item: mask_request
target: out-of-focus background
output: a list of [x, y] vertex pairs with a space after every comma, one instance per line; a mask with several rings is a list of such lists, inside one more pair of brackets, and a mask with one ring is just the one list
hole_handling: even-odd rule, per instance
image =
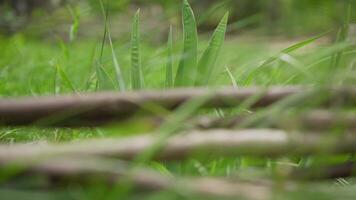
[[[174, 45], [176, 57], [175, 66], [178, 62], [182, 44], [181, 23], [181, 0], [102, 0], [107, 13], [107, 24], [99, 0], [0, 0], [0, 77], [0, 95], [5, 96], [53, 94], [55, 68], [59, 66], [68, 74], [69, 84], [62, 83], [61, 89], [56, 93], [71, 92], [75, 89], [86, 92], [95, 67], [100, 60], [114, 80], [112, 55], [107, 39], [103, 50], [101, 45], [106, 23], [109, 28], [118, 62], [123, 70], [125, 80], [129, 83], [130, 71], [130, 37], [132, 18], [137, 9], [141, 8], [142, 61], [148, 88], [161, 88], [164, 82], [165, 50], [169, 26], [173, 24], [174, 36]], [[326, 48], [335, 43], [337, 34], [344, 24], [348, 7], [356, 8], [356, 1], [348, 0], [190, 0], [196, 16], [200, 35], [199, 44], [200, 54], [205, 47], [212, 32], [225, 12], [229, 10], [230, 16], [227, 37], [212, 84], [232, 84], [225, 69], [229, 69], [239, 85], [244, 86], [258, 84], [291, 84], [310, 83], [314, 80], [328, 80], [328, 70], [320, 70], [319, 66], [327, 64], [335, 50], [329, 50], [329, 55]], [[327, 35], [309, 44], [300, 51], [292, 53], [293, 61], [289, 58], [282, 63], [272, 63], [277, 68], [266, 68], [267, 74], [263, 69], [251, 74], [258, 63], [291, 45], [329, 31]], [[315, 79], [306, 79], [300, 76], [300, 67], [292, 67], [296, 64], [304, 66], [309, 74], [316, 72], [320, 76]], [[356, 15], [351, 12], [349, 38], [356, 34], [355, 25]], [[279, 77], [270, 77], [271, 69], [284, 71], [273, 73]], [[352, 62], [352, 51], [344, 64]]]
[[[356, 5], [356, 1], [344, 0], [250, 0], [191, 0], [201, 32], [212, 30], [216, 25], [225, 11], [231, 11], [229, 34], [240, 34], [246, 31], [254, 31], [262, 34], [288, 36], [291, 37], [314, 33], [318, 33], [322, 31], [337, 27], [342, 23], [345, 11], [345, 6], [349, 3]], [[85, 37], [100, 36], [100, 31], [103, 24], [99, 0], [0, 0], [0, 12], [1, 14], [0, 25], [2, 33], [7, 34], [11, 34], [20, 31], [30, 35], [52, 37], [63, 36], [75, 18], [78, 18], [80, 24], [79, 35]], [[181, 0], [131, 0], [107, 1], [110, 11], [111, 30], [115, 33], [114, 36], [118, 37], [126, 34], [130, 31], [129, 26], [131, 17], [138, 7], [143, 11], [142, 23], [146, 26], [144, 30], [149, 35], [157, 36], [163, 33], [167, 28], [171, 24], [179, 26], [180, 22], [180, 16]]]
[[[166, 77], [174, 77], [180, 61], [184, 58], [182, 33], [181, 10], [183, 0], [0, 0], [0, 98], [53, 95], [102, 91], [124, 91], [120, 86], [125, 85], [125, 90], [131, 90], [131, 73], [139, 71], [132, 67], [142, 61], [142, 74], [145, 84], [144, 89], [165, 89]], [[356, 0], [189, 0], [195, 14], [199, 32], [198, 59], [201, 58], [213, 31], [226, 11], [230, 13], [226, 38], [209, 81], [205, 86], [233, 86], [238, 87], [287, 85], [328, 86], [356, 85]], [[252, 189], [241, 187], [237, 191], [246, 191], [254, 197], [271, 193], [274, 199], [356, 199], [356, 179], [341, 179], [318, 182], [314, 185], [302, 187], [300, 192], [294, 192], [295, 185], [281, 178], [293, 169], [303, 169], [310, 166], [313, 171], [322, 173], [319, 166], [350, 163], [354, 168], [355, 156], [350, 154], [332, 156], [327, 154], [329, 146], [343, 134], [353, 133], [338, 124], [321, 134], [324, 141], [319, 141], [311, 135], [312, 141], [307, 141], [306, 147], [296, 145], [291, 141], [296, 153], [314, 151], [313, 144], [320, 146], [320, 156], [309, 155], [301, 158], [291, 155], [279, 158], [271, 158], [236, 156], [207, 159], [202, 155], [202, 161], [194, 158], [177, 162], [151, 162], [144, 165], [170, 178], [177, 176], [240, 178], [253, 181], [248, 183], [257, 185]], [[171, 113], [157, 105], [143, 105], [143, 109], [168, 119], [159, 128], [157, 119], [136, 119], [136, 112], [133, 119], [106, 127], [72, 129], [68, 128], [0, 127], [0, 143], [11, 144], [26, 142], [37, 144], [54, 143], [92, 138], [119, 137], [157, 132], [158, 147], [162, 140], [173, 133], [194, 128], [194, 118], [190, 117], [204, 101], [200, 100], [188, 103]], [[15, 162], [14, 170], [4, 163], [0, 171], [0, 200], [40, 199], [180, 199], [186, 196], [190, 199], [198, 199], [179, 191], [179, 197], [167, 198], [171, 193], [159, 195], [153, 193], [151, 198], [147, 194], [132, 193], [133, 198], [124, 198], [131, 195], [130, 184], [106, 187], [89, 183], [88, 189], [75, 184], [63, 185], [60, 177], [55, 176], [45, 179], [23, 180], [16, 176], [13, 182], [5, 182], [22, 170]], [[253, 96], [232, 109], [199, 110], [198, 114], [217, 117], [223, 121], [235, 116], [249, 117], [242, 125], [256, 124], [257, 128], [268, 126], [283, 117], [280, 128], [298, 138], [308, 132], [299, 121], [288, 118], [289, 114], [303, 114], [318, 108], [325, 96], [310, 95], [307, 91], [308, 100], [299, 103], [301, 95], [262, 109], [250, 111], [249, 106], [255, 103], [260, 94]], [[338, 120], [338, 115], [354, 116], [354, 103], [343, 108], [343, 100], [331, 102], [328, 107]], [[141, 10], [140, 26], [141, 42], [131, 45], [131, 28], [134, 15], [137, 9]], [[39, 121], [34, 124], [50, 123], [76, 114], [76, 110], [64, 111]], [[50, 186], [64, 186], [62, 191], [72, 198], [56, 197]], [[173, 51], [166, 47], [170, 24], [173, 28]], [[131, 166], [141, 166], [141, 158], [149, 157], [154, 152], [150, 149]], [[277, 186], [272, 190], [266, 190], [261, 187], [264, 183]], [[288, 136], [281, 135], [278, 129], [277, 140], [287, 141]], [[280, 150], [284, 152], [284, 147], [277, 145], [276, 153]], [[136, 56], [140, 45], [141, 60]], [[14, 190], [7, 190], [7, 186], [14, 186]], [[31, 184], [44, 186], [43, 190]], [[86, 178], [87, 173], [77, 175]], [[284, 195], [290, 187], [292, 192]], [[256, 143], [258, 150], [261, 138]], [[122, 77], [117, 75], [118, 71], [122, 72]], [[131, 47], [135, 51], [131, 57]], [[118, 185], [126, 183], [125, 179]], [[214, 183], [208, 187], [216, 187]]]

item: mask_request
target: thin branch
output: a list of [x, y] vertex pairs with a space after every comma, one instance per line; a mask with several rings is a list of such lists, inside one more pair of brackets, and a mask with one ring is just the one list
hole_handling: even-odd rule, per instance
[[[267, 123], [262, 127], [275, 128], [284, 128], [291, 129], [298, 128], [296, 129], [302, 128], [312, 130], [329, 130], [333, 128], [342, 128], [350, 130], [356, 130], [356, 113], [335, 112], [331, 112], [327, 110], [314, 110], [299, 114], [294, 114], [282, 113], [277, 116], [269, 116], [268, 119], [263, 120]], [[242, 124], [249, 118], [255, 116], [252, 114], [246, 114], [242, 115], [222, 118], [210, 117], [201, 117], [196, 119], [192, 119], [193, 126], [199, 129], [228, 128], [235, 128]], [[259, 127], [259, 123], [255, 124], [251, 124], [248, 128], [254, 128]]]
[[166, 109], [172, 110], [190, 100], [197, 98], [207, 98], [207, 102], [202, 106], [207, 108], [218, 107], [234, 107], [254, 97], [259, 99], [251, 105], [252, 108], [262, 107], [270, 105], [293, 95], [306, 94], [309, 92], [319, 91], [318, 96], [327, 96], [327, 103], [345, 101], [355, 104], [356, 100], [356, 87], [346, 87], [326, 89], [321, 90], [316, 88], [304, 87], [272, 87], [270, 88], [234, 88], [206, 89], [202, 88], [180, 89], [165, 91], [149, 91], [118, 93], [100, 93], [71, 95], [67, 96], [47, 97], [16, 99], [6, 99], [0, 100], [0, 125], [51, 125], [64, 126], [79, 125], [89, 125], [111, 120], [123, 120], [145, 111], [145, 107], [156, 105]]
[[[120, 186], [120, 184], [130, 185], [136, 191], [172, 191], [178, 193], [184, 192], [186, 194], [225, 198], [234, 198], [239, 197], [256, 200], [270, 199], [272, 188], [271, 184], [252, 182], [246, 182], [235, 180], [230, 180], [222, 178], [189, 178], [169, 177], [161, 175], [151, 170], [145, 169], [130, 169], [126, 163], [112, 160], [89, 157], [70, 157], [53, 157], [33, 162], [23, 161], [11, 164], [18, 167], [20, 164], [23, 168], [14, 174], [14, 178], [25, 177], [28, 181], [30, 177], [39, 176], [44, 176], [49, 178], [50, 182], [43, 186], [38, 186], [48, 188], [48, 186], [57, 188], [63, 184], [76, 182], [82, 184], [93, 183], [94, 180], [98, 185], [102, 183], [109, 186], [115, 185]], [[2, 165], [1, 168], [11, 167], [11, 165]]]
[[[172, 137], [167, 140], [161, 149], [155, 156], [155, 160], [177, 160], [191, 158], [234, 156], [248, 155], [255, 156], [265, 156], [274, 157], [288, 155], [331, 154], [344, 153], [356, 153], [356, 136], [353, 134], [336, 135], [314, 134], [303, 134], [295, 132], [287, 132], [279, 130], [267, 129], [227, 130], [219, 129], [215, 130], [199, 131], [194, 131], [184, 134], [180, 134]], [[146, 151], [156, 144], [156, 140], [154, 134], [121, 139], [99, 139], [62, 144], [52, 145], [4, 145], [0, 146], [0, 163], [15, 160], [21, 160], [36, 157], [46, 157], [56, 155], [106, 156], [129, 160], [135, 159], [139, 155]]]

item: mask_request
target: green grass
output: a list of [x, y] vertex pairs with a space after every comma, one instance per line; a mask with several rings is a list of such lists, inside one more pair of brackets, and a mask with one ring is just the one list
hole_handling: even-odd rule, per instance
[[186, 86], [190, 86], [194, 85], [196, 77], [197, 71], [197, 56], [198, 40], [197, 27], [195, 17], [192, 9], [189, 4], [187, 0], [183, 1], [182, 15], [184, 46], [182, 55], [179, 64], [175, 80], [175, 86], [178, 87]]
[[[69, 44], [59, 41], [42, 41], [19, 34], [9, 37], [0, 37], [0, 96], [5, 97], [55, 95], [79, 92], [93, 92], [99, 90], [125, 91], [130, 82], [133, 89], [162, 89], [177, 86], [192, 86], [196, 83], [202, 86], [213, 86], [231, 85], [239, 87], [248, 86], [293, 85], [327, 85], [356, 84], [355, 61], [356, 47], [342, 40], [332, 43], [318, 42], [331, 34], [313, 36], [288, 43], [277, 42], [278, 46], [282, 43], [283, 48], [271, 48], [270, 38], [260, 38], [253, 36], [246, 36], [242, 39], [228, 35], [223, 46], [227, 20], [226, 14], [209, 42], [207, 35], [200, 35], [199, 44], [193, 11], [186, 0], [184, 1], [183, 14], [184, 32], [183, 41], [174, 38], [172, 28], [169, 32], [168, 44], [152, 45], [140, 37], [139, 11], [133, 18], [132, 37], [124, 42], [112, 41], [108, 19], [108, 12], [103, 12], [104, 20], [104, 32], [102, 41], [87, 40], [78, 38], [74, 40], [75, 30], [79, 23], [76, 17], [70, 33], [72, 40]], [[226, 157], [218, 159], [205, 158], [200, 160], [189, 159], [182, 162], [159, 163], [150, 161], [152, 155], [167, 137], [175, 133], [189, 123], [188, 117], [202, 113], [217, 115], [211, 111], [198, 111], [198, 106], [205, 100], [199, 99], [183, 106], [177, 112], [171, 113], [157, 109], [159, 113], [167, 117], [167, 121], [157, 129], [151, 124], [143, 119], [137, 119], [96, 129], [64, 129], [18, 128], [4, 127], [0, 129], [0, 140], [4, 143], [46, 141], [55, 143], [89, 138], [118, 137], [153, 132], [159, 134], [158, 144], [137, 159], [138, 163], [152, 168], [163, 174], [189, 176], [212, 176], [239, 177], [245, 179], [272, 177], [281, 172], [288, 164], [301, 165], [314, 165], [331, 162], [336, 159], [340, 162], [350, 159], [348, 155], [339, 156], [298, 158], [292, 157], [270, 159], [243, 157]], [[76, 186], [69, 187], [63, 191], [45, 191], [31, 192], [24, 190], [17, 191], [0, 189], [0, 196], [4, 196], [33, 199], [71, 198], [76, 199], [115, 199], [121, 195], [125, 195], [121, 191], [95, 184], [84, 189]], [[355, 198], [355, 179], [349, 179], [347, 187], [342, 188], [345, 192], [337, 193], [332, 190], [326, 192], [325, 188], [335, 187], [333, 181], [318, 184], [318, 189], [301, 188], [299, 193], [276, 193], [276, 199], [300, 199], [302, 194], [314, 199]], [[261, 111], [256, 117], [275, 116], [284, 111], [296, 111], [299, 107], [288, 110], [287, 105], [293, 105], [299, 99], [293, 99]], [[249, 109], [249, 104], [255, 99], [251, 99], [238, 108], [230, 110], [219, 110], [215, 112], [227, 116], [233, 113], [242, 113]], [[150, 199], [177, 199], [183, 197], [172, 192], [144, 195]], [[127, 193], [131, 199], [143, 198], [139, 194]], [[337, 67], [329, 67], [337, 55]], [[186, 199], [199, 199], [188, 195]]]

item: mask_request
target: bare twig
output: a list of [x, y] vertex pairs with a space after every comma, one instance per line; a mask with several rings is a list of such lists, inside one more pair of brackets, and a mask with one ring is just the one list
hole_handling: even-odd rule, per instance
[[[240, 104], [250, 98], [257, 97], [257, 101], [253, 103], [252, 107], [256, 107], [267, 106], [292, 95], [302, 94], [316, 90], [315, 88], [301, 87], [272, 87], [270, 88], [231, 88], [209, 89], [198, 88], [194, 89], [178, 89], [167, 91], [150, 91], [119, 93], [100, 93], [65, 96], [0, 100], [0, 124], [5, 125], [59, 125], [63, 126], [78, 125], [91, 125], [110, 120], [122, 120], [139, 113], [143, 112], [145, 107], [152, 105], [157, 105], [167, 109], [173, 109], [190, 100], [197, 98], [208, 98], [203, 107], [232, 107]], [[346, 87], [320, 90], [328, 96], [327, 101], [332, 102], [335, 100], [346, 100], [353, 103], [356, 103], [356, 87]]]
[[[266, 124], [264, 127], [275, 128], [286, 128], [290, 129], [297, 128], [297, 129], [302, 128], [316, 130], [328, 130], [332, 128], [342, 128], [352, 130], [356, 130], [356, 114], [352, 113], [339, 112], [332, 112], [325, 110], [317, 110], [315, 111], [309, 111], [305, 113], [299, 114], [292, 114], [282, 113], [277, 116], [269, 116], [269, 118], [264, 120]], [[255, 116], [252, 114], [245, 114], [240, 116], [220, 118], [206, 117], [202, 117], [195, 120], [193, 118], [193, 126], [194, 126], [200, 129], [225, 128], [235, 128], [242, 124], [247, 118]], [[261, 125], [259, 123], [250, 125], [251, 128]]]
[[[198, 158], [202, 157], [225, 156], [230, 155], [234, 156], [243, 155], [266, 156], [301, 155], [331, 153], [356, 153], [356, 135], [350, 134], [332, 136], [317, 134], [303, 134], [270, 129], [227, 130], [217, 129], [218, 130], [198, 131], [194, 131], [186, 134], [182, 134], [169, 138], [163, 146], [161, 150], [156, 154], [155, 159], [161, 160], [184, 159], [190, 157], [194, 157]], [[134, 159], [157, 143], [154, 135], [141, 136], [123, 139], [100, 139], [78, 142], [73, 142], [68, 144], [48, 145], [6, 145], [0, 146], [0, 163], [16, 159], [19, 160], [36, 157], [46, 157], [54, 155], [81, 155], [117, 157], [123, 159]]]
[[[145, 169], [130, 169], [126, 163], [105, 159], [101, 159], [90, 157], [54, 157], [32, 162], [20, 162], [11, 164], [24, 167], [16, 173], [14, 177], [24, 177], [29, 178], [35, 176], [45, 176], [50, 178], [51, 182], [49, 182], [50, 186], [58, 187], [62, 184], [73, 182], [84, 184], [96, 181], [98, 184], [117, 185], [123, 184], [130, 185], [133, 189], [141, 191], [174, 191], [174, 192], [194, 195], [211, 196], [223, 198], [232, 198], [240, 197], [257, 200], [270, 199], [272, 188], [271, 184], [233, 180], [221, 178], [187, 178], [169, 177], [161, 175], [151, 170]], [[11, 165], [3, 166], [2, 167], [11, 167]]]

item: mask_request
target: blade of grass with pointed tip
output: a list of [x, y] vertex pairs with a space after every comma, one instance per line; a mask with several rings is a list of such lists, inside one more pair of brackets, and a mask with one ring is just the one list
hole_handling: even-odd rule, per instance
[[[106, 71], [104, 67], [103, 60], [105, 46], [105, 42], [107, 38], [108, 28], [108, 22], [107, 24], [108, 19], [108, 15], [104, 13], [103, 15], [104, 19], [104, 26], [102, 42], [101, 41], [100, 56], [98, 62], [97, 60], [96, 68], [97, 84], [97, 88], [95, 89], [104, 90], [110, 90], [116, 87], [115, 86], [115, 85]], [[104, 5], [102, 0], [99, 0], [100, 5], [104, 8]]]
[[101, 1], [100, 5], [102, 13], [105, 19], [105, 24], [107, 35], [109, 42], [111, 50], [112, 58], [114, 67], [116, 74], [116, 79], [118, 86], [121, 92], [126, 90], [125, 82], [122, 75], [122, 71], [117, 59], [116, 54], [114, 49], [111, 35], [108, 23], [109, 11], [110, 10], [106, 7], [105, 9], [103, 2]]
[[207, 85], [210, 79], [212, 73], [216, 64], [216, 62], [221, 50], [221, 48], [225, 39], [225, 35], [227, 27], [228, 17], [229, 13], [226, 13], [219, 24], [214, 33], [210, 41], [208, 46], [200, 60], [198, 64], [198, 71], [196, 85], [198, 86]]
[[266, 66], [266, 65], [270, 64], [279, 59], [281, 55], [288, 54], [292, 52], [308, 45], [323, 37], [332, 31], [330, 31], [330, 30], [314, 37], [310, 38], [307, 39], [292, 45], [284, 49], [277, 54], [267, 59], [256, 67], [257, 68], [254, 68], [252, 72], [250, 72], [244, 82], [246, 83], [250, 83], [251, 81], [255, 76], [259, 69]]
[[228, 67], [229, 66], [225, 66], [226, 71], [231, 81], [234, 88], [238, 88], [238, 85], [236, 80], [231, 71]]
[[79, 12], [75, 9], [74, 9], [70, 6], [68, 4], [67, 9], [68, 9], [71, 16], [73, 20], [73, 22], [71, 26], [70, 27], [70, 31], [69, 38], [71, 42], [73, 42], [77, 36], [79, 28]]
[[172, 88], [173, 86], [173, 33], [172, 26], [170, 26], [169, 34], [168, 38], [167, 49], [167, 57], [166, 72], [166, 76], [165, 87], [168, 88]]
[[179, 87], [182, 86], [190, 86], [194, 85], [197, 71], [197, 56], [198, 36], [196, 22], [194, 14], [192, 9], [189, 4], [187, 0], [184, 0], [183, 3], [182, 13], [183, 23], [183, 30], [184, 46], [181, 60], [180, 61], [178, 69], [175, 80], [175, 86]]
[[134, 18], [132, 26], [131, 45], [131, 75], [132, 89], [140, 89], [144, 88], [144, 84], [142, 68], [141, 63], [140, 42], [140, 31], [139, 26], [140, 14], [140, 10], [138, 10], [135, 15]]
[[292, 45], [284, 49], [279, 53], [276, 55], [271, 57], [264, 62], [262, 63], [260, 67], [262, 67], [271, 63], [278, 59], [281, 55], [286, 54], [288, 54], [292, 52], [310, 44], [323, 37], [327, 34], [331, 32], [329, 31], [326, 32], [321, 34], [314, 37], [310, 38], [307, 39]]

